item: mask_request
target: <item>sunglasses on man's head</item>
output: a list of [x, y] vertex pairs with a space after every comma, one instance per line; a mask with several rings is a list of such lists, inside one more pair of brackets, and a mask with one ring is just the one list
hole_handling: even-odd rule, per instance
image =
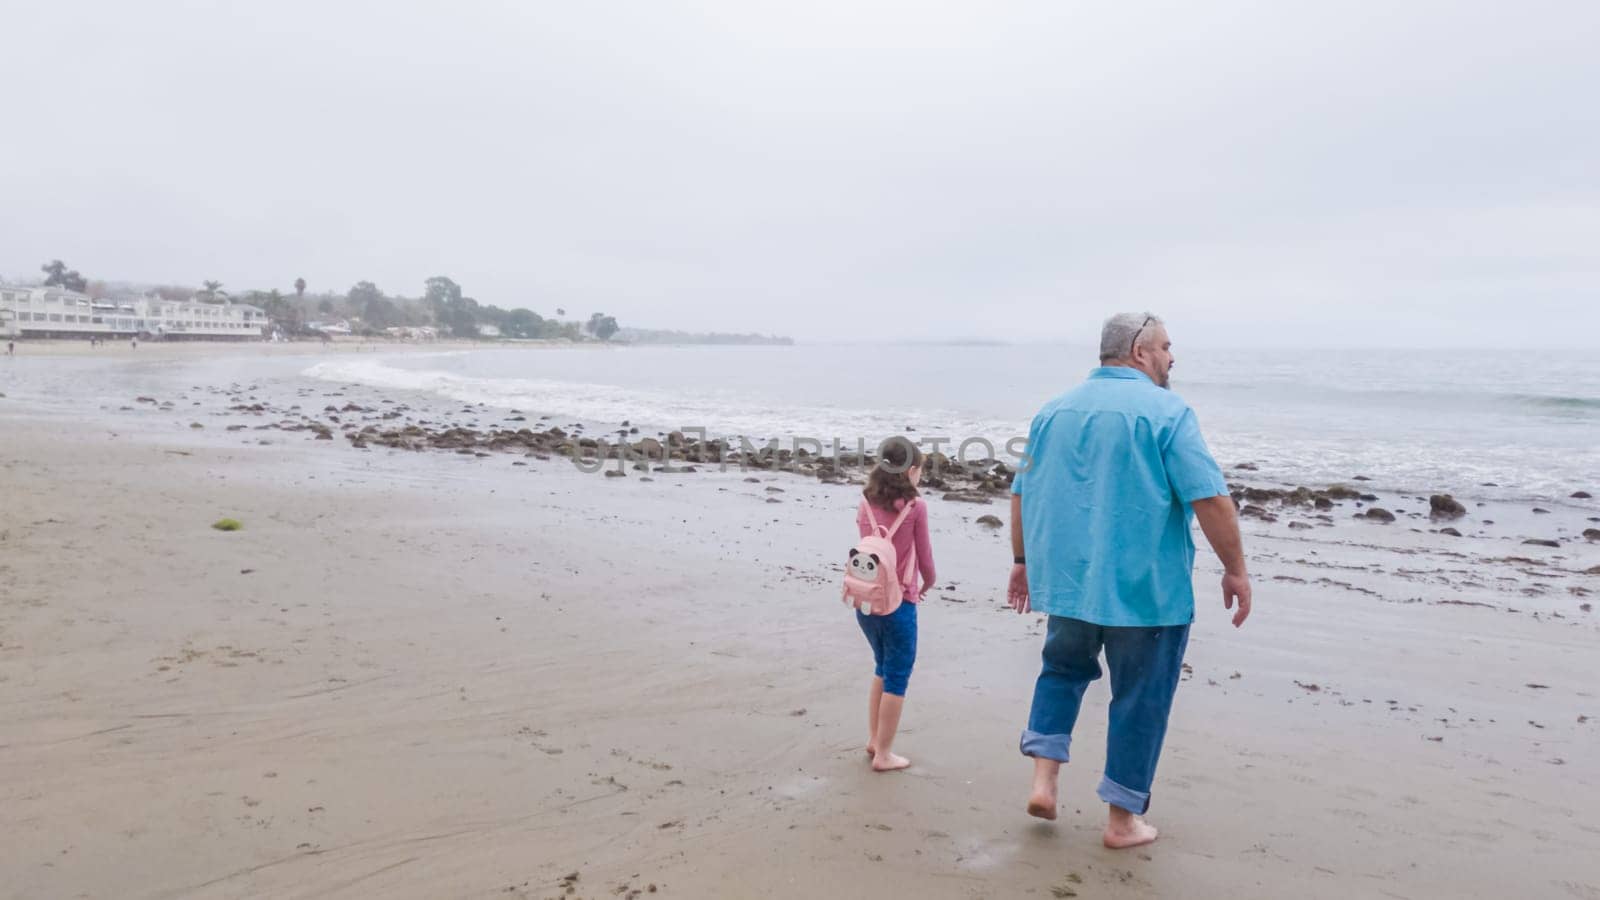
[[1131, 355], [1137, 343], [1138, 338], [1144, 329], [1153, 321], [1153, 317], [1147, 317], [1146, 319], [1136, 331], [1130, 343], [1129, 354]]

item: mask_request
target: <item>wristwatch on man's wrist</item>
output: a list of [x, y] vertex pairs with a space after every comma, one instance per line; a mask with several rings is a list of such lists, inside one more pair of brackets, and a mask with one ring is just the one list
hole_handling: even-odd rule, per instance
[[1019, 565], [1025, 565], [1025, 556], [1021, 555], [1014, 556], [1014, 564]]

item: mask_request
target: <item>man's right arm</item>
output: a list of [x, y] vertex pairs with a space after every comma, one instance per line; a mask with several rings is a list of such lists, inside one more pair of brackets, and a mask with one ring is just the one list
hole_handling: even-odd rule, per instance
[[1013, 551], [1014, 563], [1008, 579], [1008, 604], [1020, 614], [1028, 612], [1031, 607], [1025, 562], [1015, 562], [1024, 559], [1024, 546], [1022, 512], [1022, 495], [1014, 492], [1011, 497], [1011, 543]]
[[1251, 611], [1251, 588], [1242, 547], [1242, 541], [1236, 507], [1230, 495], [1224, 494], [1193, 501], [1192, 506], [1203, 533], [1225, 567], [1222, 586], [1225, 608], [1233, 610], [1236, 599], [1238, 606], [1232, 620], [1235, 627], [1241, 626]]

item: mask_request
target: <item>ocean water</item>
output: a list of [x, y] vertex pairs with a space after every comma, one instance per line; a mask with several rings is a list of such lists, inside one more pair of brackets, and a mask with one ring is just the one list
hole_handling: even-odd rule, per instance
[[[985, 438], [1005, 460], [1007, 439], [1025, 436], [1030, 418], [1044, 402], [1079, 383], [1096, 362], [1093, 348], [1046, 345], [802, 345], [787, 347], [646, 347], [484, 350], [362, 356], [315, 363], [301, 374], [322, 381], [359, 384], [550, 416], [555, 423], [584, 422], [597, 432], [627, 421], [644, 433], [704, 427], [708, 434], [790, 446], [797, 436], [852, 447], [901, 432], [924, 442], [943, 437], [946, 452], [965, 438]], [[1189, 350], [1179, 347], [1171, 386], [1194, 407], [1213, 451], [1224, 467], [1253, 462], [1252, 483], [1323, 484], [1367, 476], [1375, 489], [1411, 492], [1447, 491], [1466, 498], [1559, 501], [1580, 488], [1600, 496], [1600, 354], [1537, 357], [1525, 352], [1480, 351]], [[983, 445], [974, 444], [970, 456], [988, 455]]]

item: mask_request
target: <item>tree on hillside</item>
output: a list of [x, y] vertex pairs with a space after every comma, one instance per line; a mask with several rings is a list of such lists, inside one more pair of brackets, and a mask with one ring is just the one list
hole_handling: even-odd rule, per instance
[[476, 300], [469, 297], [463, 297], [447, 309], [446, 316], [442, 323], [447, 327], [452, 335], [459, 338], [470, 338], [475, 339], [481, 336], [478, 323], [480, 308]]
[[619, 329], [619, 325], [614, 317], [597, 312], [592, 315], [584, 327], [585, 331], [593, 335], [602, 341], [608, 341]]
[[506, 314], [504, 322], [500, 326], [504, 335], [510, 337], [529, 339], [543, 336], [545, 321], [537, 314], [524, 308], [518, 308], [510, 311]]
[[382, 293], [372, 282], [362, 281], [353, 286], [347, 296], [347, 308], [354, 311], [362, 320], [367, 330], [377, 331], [402, 324], [402, 316], [399, 307]]
[[305, 320], [303, 312], [299, 305], [292, 303], [275, 289], [267, 292], [254, 291], [246, 295], [249, 301], [262, 308], [271, 323], [287, 335], [298, 335], [305, 332]]
[[202, 281], [203, 289], [196, 294], [197, 298], [207, 303], [217, 303], [227, 299], [227, 293], [221, 290], [222, 282], [213, 280]]
[[564, 308], [557, 308], [556, 313], [558, 317], [563, 317], [567, 314]]
[[50, 287], [61, 287], [67, 290], [81, 292], [85, 291], [87, 287], [87, 281], [77, 270], [70, 270], [62, 260], [56, 259], [40, 267], [47, 276], [43, 286]]
[[404, 324], [404, 316], [400, 308], [392, 299], [382, 296], [367, 299], [362, 309], [361, 319], [368, 330], [379, 331]]
[[320, 313], [327, 314], [332, 314], [334, 310], [333, 302], [331, 298], [325, 297], [318, 302], [317, 308]]
[[293, 285], [297, 298], [303, 298], [306, 287], [306, 283], [304, 277], [297, 277]]
[[475, 299], [463, 296], [461, 287], [450, 278], [443, 276], [436, 276], [426, 280], [425, 304], [433, 315], [436, 323], [451, 335], [463, 338], [479, 338], [478, 320], [481, 308]]
[[369, 281], [362, 281], [351, 287], [346, 296], [347, 308], [354, 311], [359, 311], [371, 300], [383, 297], [382, 293], [375, 284]]
[[444, 276], [437, 276], [426, 279], [424, 300], [442, 322], [442, 312], [452, 304], [458, 304], [462, 298], [462, 291], [459, 285], [449, 278]]

